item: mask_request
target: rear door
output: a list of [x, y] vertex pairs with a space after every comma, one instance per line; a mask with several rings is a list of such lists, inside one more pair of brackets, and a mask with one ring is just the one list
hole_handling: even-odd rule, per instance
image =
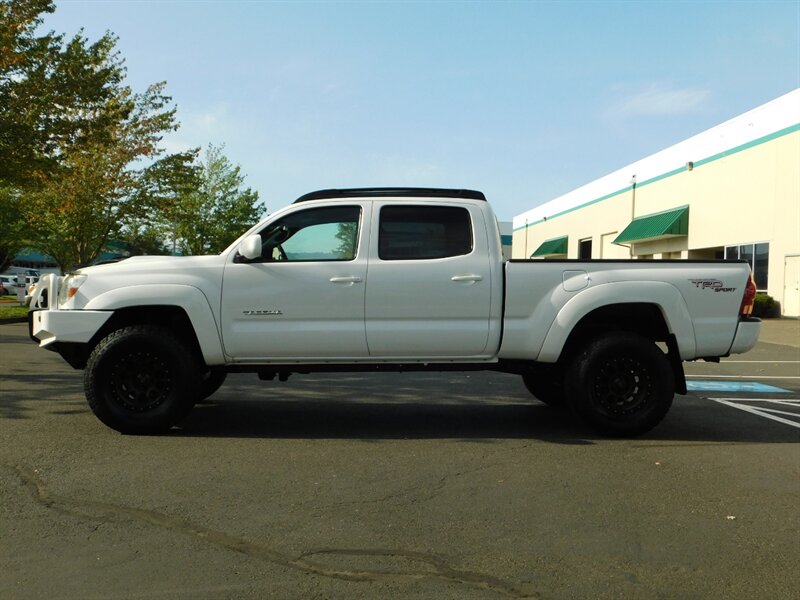
[[489, 334], [492, 282], [484, 216], [476, 206], [447, 203], [386, 201], [374, 203], [370, 266], [366, 295], [366, 330], [370, 356], [377, 358], [478, 357], [486, 352]]

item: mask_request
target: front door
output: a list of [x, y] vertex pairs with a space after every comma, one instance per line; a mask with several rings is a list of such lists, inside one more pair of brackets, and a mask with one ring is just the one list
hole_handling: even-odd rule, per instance
[[364, 320], [364, 298], [367, 266], [366, 247], [368, 232], [363, 225], [369, 214], [369, 204], [300, 208], [267, 224], [260, 234], [262, 238], [262, 256], [252, 263], [239, 256], [231, 256], [225, 270], [222, 294], [222, 319], [223, 341], [226, 354], [240, 362], [302, 358], [306, 361], [357, 358], [367, 356]]

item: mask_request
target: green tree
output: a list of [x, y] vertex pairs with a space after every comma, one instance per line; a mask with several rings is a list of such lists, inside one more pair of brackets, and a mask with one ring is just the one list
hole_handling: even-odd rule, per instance
[[84, 139], [73, 139], [59, 146], [59, 168], [34, 178], [35, 184], [27, 193], [28, 199], [24, 204], [25, 219], [32, 232], [32, 243], [53, 257], [62, 269], [88, 264], [97, 256], [112, 237], [118, 235], [128, 221], [141, 212], [136, 202], [137, 194], [145, 169], [137, 161], [143, 158], [154, 159], [160, 152], [157, 145], [162, 133], [175, 128], [174, 109], [166, 108], [169, 98], [163, 94], [164, 82], [149, 87], [144, 94], [133, 94], [127, 86], [117, 85], [117, 93], [106, 102], [92, 108], [98, 117], [98, 122], [90, 123], [90, 128], [102, 123], [100, 131], [88, 133]]
[[46, 148], [48, 139], [52, 134], [49, 126], [53, 125], [60, 110], [56, 103], [62, 96], [52, 68], [58, 56], [62, 38], [51, 33], [36, 37], [35, 31], [42, 21], [42, 13], [54, 12], [54, 4], [49, 0], [2, 0], [0, 4], [0, 180], [6, 185], [25, 183], [33, 171], [48, 168]]
[[25, 227], [20, 211], [20, 201], [18, 191], [11, 187], [4, 185], [0, 181], [0, 273], [6, 270], [22, 245], [25, 238]]
[[210, 143], [200, 164], [199, 187], [181, 198], [175, 211], [176, 235], [180, 249], [185, 254], [204, 254], [220, 252], [241, 234], [244, 230], [258, 221], [266, 208], [258, 200], [258, 192], [244, 186], [244, 177], [239, 166], [232, 163], [223, 153], [224, 145], [215, 146]]
[[137, 94], [124, 84], [125, 72], [124, 61], [116, 49], [117, 38], [108, 32], [93, 44], [80, 33], [69, 39], [53, 33], [37, 34], [43, 14], [55, 11], [51, 0], [0, 0], [0, 214], [5, 226], [0, 238], [0, 260], [12, 256], [24, 241], [53, 256], [62, 268], [90, 262], [137, 211], [134, 200], [144, 170], [142, 161], [157, 161], [162, 152], [157, 146], [164, 132], [176, 129], [175, 108], [170, 108], [164, 82], [150, 86], [144, 93]]
[[355, 257], [357, 245], [357, 227], [358, 223], [354, 221], [339, 223], [336, 238], [340, 243], [336, 251], [338, 259], [345, 260], [350, 260]]
[[133, 254], [162, 254], [175, 252], [177, 243], [177, 230], [181, 201], [197, 191], [201, 184], [201, 168], [198, 163], [199, 147], [185, 152], [168, 155], [154, 162], [143, 171], [132, 202], [133, 209], [118, 239], [124, 240]]
[[161, 81], [138, 94], [125, 84], [125, 63], [116, 48], [117, 38], [109, 32], [93, 43], [80, 33], [69, 39], [54, 33], [39, 34], [43, 14], [55, 11], [52, 0], [0, 0], [0, 220], [0, 267], [5, 268], [20, 246], [27, 243], [54, 257], [63, 270], [90, 263], [111, 240], [124, 240], [133, 252], [163, 252], [180, 246], [185, 253], [220, 251], [263, 212], [256, 192], [244, 187], [240, 169], [229, 162], [219, 147], [209, 146], [204, 163], [197, 164], [198, 150], [164, 156], [159, 144], [164, 133], [176, 129], [175, 111]]
[[113, 234], [117, 231], [125, 206], [124, 197], [132, 185], [121, 159], [106, 147], [98, 146], [69, 152], [58, 174], [42, 178], [38, 187], [33, 191], [28, 192], [24, 208], [25, 220], [31, 232], [30, 239], [37, 248], [53, 257], [62, 270], [89, 264], [103, 249]]
[[36, 37], [33, 32], [41, 22], [41, 14], [55, 10], [51, 0], [18, 0], [13, 2], [0, 1], [0, 224], [0, 271], [4, 271], [24, 242], [26, 229], [21, 211], [21, 192], [19, 184], [25, 181], [36, 168], [41, 168], [43, 162], [37, 149], [46, 134], [42, 131], [45, 122], [50, 120], [43, 115], [53, 112], [51, 107], [30, 97], [28, 82], [43, 70], [41, 66], [53, 53], [60, 40], [52, 34]]

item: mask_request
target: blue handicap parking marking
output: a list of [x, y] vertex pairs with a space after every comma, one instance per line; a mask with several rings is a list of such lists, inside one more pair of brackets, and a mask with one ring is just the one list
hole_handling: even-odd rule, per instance
[[691, 380], [686, 382], [688, 391], [715, 392], [735, 393], [739, 392], [746, 393], [791, 393], [791, 391], [774, 386], [752, 381], [727, 381], [705, 380]]

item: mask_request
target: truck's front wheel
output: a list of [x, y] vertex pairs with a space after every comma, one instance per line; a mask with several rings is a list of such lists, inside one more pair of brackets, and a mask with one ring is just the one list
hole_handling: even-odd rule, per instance
[[666, 355], [651, 341], [637, 334], [624, 332], [608, 334], [590, 341], [574, 357], [566, 374], [565, 385], [567, 400], [572, 411], [601, 433], [616, 436], [634, 436], [647, 432], [658, 424], [668, 412], [672, 404], [675, 386], [673, 373]]
[[148, 325], [136, 325], [122, 328], [111, 333], [98, 344], [90, 355], [84, 374], [84, 383], [87, 400], [93, 412], [103, 423], [120, 432], [135, 434], [164, 432], [182, 419], [195, 402], [200, 372], [193, 353], [184, 342], [165, 329]]
[[212, 367], [203, 374], [199, 384], [196, 399], [197, 402], [201, 402], [215, 393], [223, 384], [227, 376], [227, 372], [221, 367]]
[[564, 393], [563, 375], [557, 367], [548, 365], [548, 366], [538, 365], [522, 375], [523, 382], [528, 391], [535, 397], [542, 402], [552, 407], [560, 407], [564, 405], [565, 391]]

